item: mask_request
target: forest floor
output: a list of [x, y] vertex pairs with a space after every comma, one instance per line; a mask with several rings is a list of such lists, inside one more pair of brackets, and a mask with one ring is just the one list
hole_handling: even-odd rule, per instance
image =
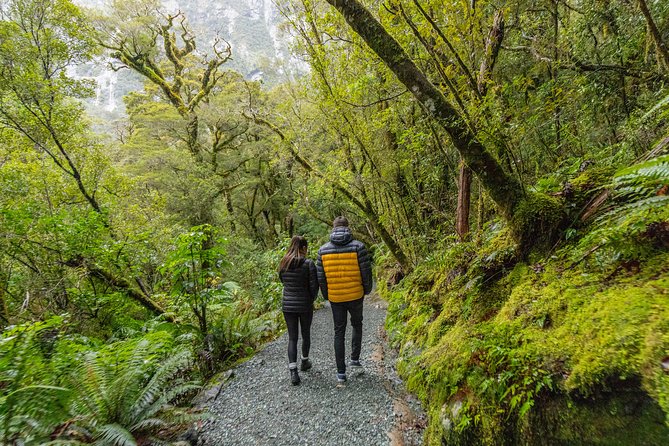
[[[425, 418], [418, 401], [406, 392], [395, 370], [395, 355], [386, 342], [384, 326], [387, 303], [375, 296], [365, 298], [362, 355], [363, 371], [353, 373], [349, 370], [347, 384], [337, 384], [334, 356], [332, 315], [328, 304], [313, 315], [311, 357], [313, 368], [306, 372], [300, 372], [301, 385], [291, 386], [287, 364], [287, 333], [269, 343], [251, 359], [224, 374], [225, 381], [206, 389], [201, 396], [199, 404], [213, 415], [199, 426], [198, 445], [335, 445], [350, 444], [408, 446], [421, 444]], [[346, 351], [350, 355], [350, 322], [347, 328]]]

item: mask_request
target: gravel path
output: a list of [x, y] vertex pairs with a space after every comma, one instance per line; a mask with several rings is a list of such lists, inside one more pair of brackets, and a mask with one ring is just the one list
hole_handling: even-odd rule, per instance
[[[300, 372], [301, 386], [291, 385], [287, 368], [287, 334], [268, 344], [250, 360], [229, 372], [229, 379], [223, 384], [209, 389], [204, 395], [202, 404], [214, 415], [200, 427], [199, 444], [206, 445], [372, 445], [407, 446], [420, 444], [424, 419], [416, 399], [405, 393], [402, 385], [395, 373], [393, 356], [386, 344], [383, 326], [386, 310], [385, 302], [372, 296], [365, 299], [361, 361], [364, 365], [361, 372], [348, 373], [348, 382], [342, 386], [337, 384], [335, 373], [332, 317], [329, 305], [315, 312], [312, 328], [312, 346], [310, 356], [314, 366], [310, 371]], [[351, 326], [347, 327], [346, 354], [350, 354]]]

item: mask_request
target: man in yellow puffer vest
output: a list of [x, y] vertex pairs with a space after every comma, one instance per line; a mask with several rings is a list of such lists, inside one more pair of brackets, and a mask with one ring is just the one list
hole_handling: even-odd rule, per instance
[[323, 296], [330, 301], [333, 317], [335, 334], [334, 343], [338, 382], [342, 383], [346, 381], [345, 347], [344, 343], [347, 320], [347, 314], [350, 314], [352, 329], [352, 348], [350, 365], [354, 368], [361, 367], [360, 358], [362, 336], [363, 304], [364, 296], [372, 291], [373, 280], [371, 269], [371, 260], [364, 244], [354, 239], [348, 225], [348, 220], [341, 216], [334, 219], [333, 226], [329, 241], [318, 250], [317, 269], [319, 285]]

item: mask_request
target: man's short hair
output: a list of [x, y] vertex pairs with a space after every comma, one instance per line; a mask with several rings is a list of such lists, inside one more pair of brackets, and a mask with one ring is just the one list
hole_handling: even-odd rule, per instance
[[339, 216], [335, 218], [333, 222], [333, 226], [334, 228], [339, 227], [347, 227], [349, 226], [349, 222], [348, 221], [345, 217], [341, 216]]

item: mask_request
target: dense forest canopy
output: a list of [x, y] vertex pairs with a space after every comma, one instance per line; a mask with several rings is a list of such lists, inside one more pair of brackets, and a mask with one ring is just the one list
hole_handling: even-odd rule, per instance
[[[537, 442], [531, 421], [535, 401], [606, 386], [612, 376], [628, 374], [669, 419], [669, 397], [665, 360], [669, 345], [666, 252], [669, 242], [669, 88], [669, 3], [643, 0], [529, 0], [525, 1], [401, 0], [276, 0], [292, 56], [310, 67], [299, 77], [270, 87], [230, 68], [237, 50], [222, 38], [202, 39], [184, 12], [167, 8], [156, 0], [110, 1], [104, 10], [80, 8], [68, 0], [3, 0], [0, 5], [0, 323], [0, 443], [39, 444], [47, 438], [131, 445], [159, 434], [158, 426], [184, 424], [202, 415], [169, 403], [185, 403], [202, 381], [245, 355], [281, 328], [276, 267], [289, 238], [297, 233], [308, 237], [312, 254], [325, 238], [334, 216], [347, 215], [358, 237], [373, 248], [380, 289], [392, 299], [389, 325], [417, 387], [433, 382], [414, 368], [433, 366], [445, 386], [418, 395], [432, 408], [427, 440], [470, 441], [473, 434], [493, 445], [500, 431], [520, 441]], [[633, 325], [655, 335], [636, 334], [611, 352], [631, 358], [628, 363], [569, 381], [576, 368], [550, 372], [547, 358], [522, 350], [507, 369], [509, 388], [526, 378], [535, 391], [496, 393], [497, 406], [485, 406], [491, 384], [444, 372], [432, 347], [451, 341], [463, 346], [476, 335], [488, 342], [480, 351], [499, 351], [524, 335], [504, 331], [507, 299], [521, 299], [513, 287], [524, 283], [521, 274], [558, 270], [601, 275], [602, 288], [615, 287], [621, 270], [652, 284], [654, 303]], [[71, 76], [74, 68], [92, 60], [108, 60], [110, 69], [131, 71], [142, 79], [143, 87], [124, 96], [127, 115], [96, 132], [83, 104], [95, 90], [92, 81]], [[466, 400], [469, 411], [452, 433], [439, 411], [447, 402]], [[542, 326], [556, 331], [569, 317], [556, 310]], [[542, 369], [541, 376], [526, 377], [520, 363]], [[499, 407], [510, 415], [499, 425], [490, 421]], [[581, 352], [556, 354], [569, 365]], [[508, 432], [530, 432], [524, 441]]]

